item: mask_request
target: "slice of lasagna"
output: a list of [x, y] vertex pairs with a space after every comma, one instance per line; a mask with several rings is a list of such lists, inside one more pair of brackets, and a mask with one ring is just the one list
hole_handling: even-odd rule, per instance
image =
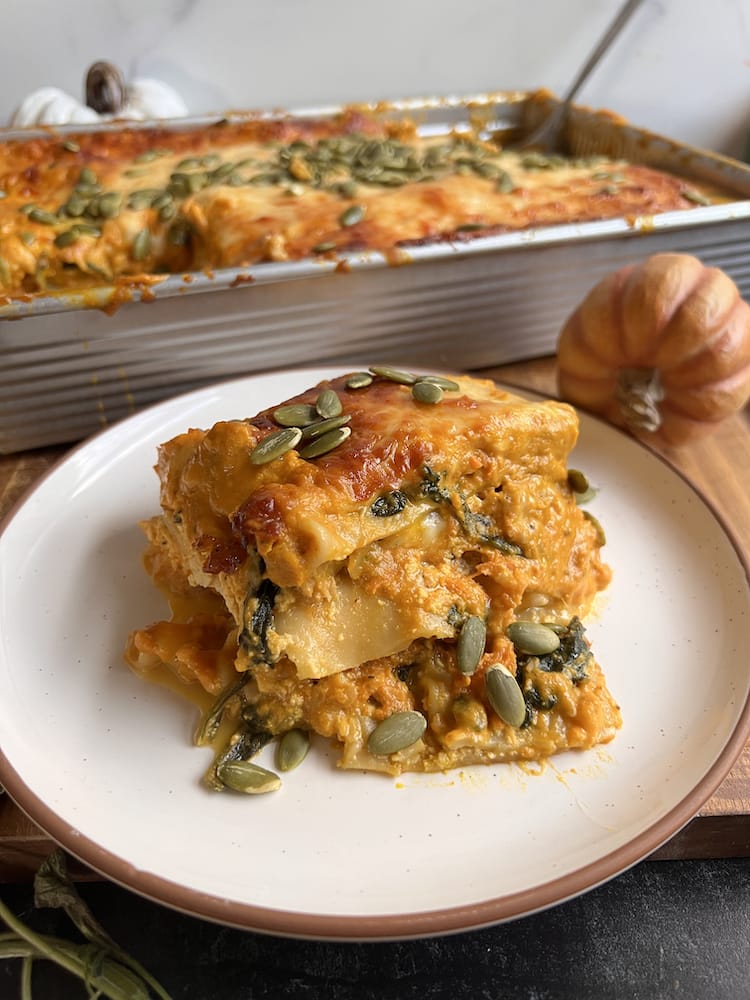
[[158, 459], [162, 513], [142, 525], [148, 538], [146, 569], [169, 598], [173, 618], [132, 633], [126, 659], [139, 674], [157, 676], [167, 668], [179, 681], [212, 695], [196, 739], [217, 746], [208, 781], [221, 788], [225, 776], [274, 737], [316, 733], [339, 746], [341, 767], [388, 772], [436, 771], [477, 763], [541, 759], [568, 748], [586, 748], [611, 740], [620, 724], [619, 712], [584, 635], [582, 620], [611, 575], [601, 558], [602, 528], [578, 503], [586, 487], [583, 475], [566, 467], [578, 433], [577, 415], [566, 403], [526, 401], [484, 380], [427, 376], [377, 368], [323, 383], [251, 419], [220, 422], [207, 431], [192, 429], [161, 446]]

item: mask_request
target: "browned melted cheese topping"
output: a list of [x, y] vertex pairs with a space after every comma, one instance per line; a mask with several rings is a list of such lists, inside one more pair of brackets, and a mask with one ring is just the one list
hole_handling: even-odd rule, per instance
[[504, 152], [494, 143], [465, 134], [423, 138], [409, 122], [390, 122], [352, 110], [333, 120], [252, 120], [184, 130], [124, 130], [5, 142], [0, 150], [0, 294], [9, 297], [157, 280], [160, 275], [331, 256], [346, 251], [371, 250], [386, 253], [423, 243], [470, 240], [482, 235], [571, 222], [648, 216], [722, 199], [722, 194], [659, 170], [600, 157], [579, 160]]
[[[577, 504], [568, 480], [567, 459], [579, 433], [576, 413], [565, 403], [524, 401], [487, 381], [455, 376], [458, 387], [435, 405], [417, 402], [408, 387], [381, 377], [364, 389], [349, 389], [346, 377], [311, 388], [290, 403], [314, 405], [323, 388], [336, 391], [352, 434], [330, 452], [307, 460], [295, 448], [262, 465], [252, 462], [255, 446], [279, 429], [271, 409], [247, 420], [220, 422], [208, 431], [192, 429], [159, 448], [162, 514], [143, 525], [149, 540], [146, 567], [172, 603], [173, 619], [133, 632], [126, 658], [142, 674], [165, 667], [181, 680], [217, 693], [239, 673], [249, 677], [243, 697], [267, 731], [276, 734], [301, 726], [338, 742], [343, 766], [388, 771], [442, 769], [468, 763], [540, 758], [562, 749], [591, 746], [612, 738], [621, 720], [595, 659], [587, 654], [583, 672], [519, 662], [505, 631], [514, 620], [549, 622], [564, 629], [586, 614], [611, 575], [601, 559], [602, 532]], [[367, 751], [367, 736], [376, 723], [396, 711], [421, 711], [429, 725], [419, 744], [384, 758]], [[529, 723], [520, 728], [507, 725], [491, 709], [484, 686], [486, 671], [501, 663], [519, 677], [529, 706]], [[456, 667], [456, 638], [467, 616], [479, 617], [487, 624], [487, 647], [476, 672], [468, 677]]]

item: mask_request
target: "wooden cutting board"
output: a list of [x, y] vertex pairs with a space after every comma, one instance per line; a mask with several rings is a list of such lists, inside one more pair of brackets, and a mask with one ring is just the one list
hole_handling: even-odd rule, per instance
[[[750, 420], [746, 411], [724, 423], [712, 437], [699, 441], [664, 457], [696, 486], [725, 520], [746, 558], [750, 561]], [[679, 833], [652, 856], [661, 859], [750, 856], [750, 748], [748, 744], [731, 772], [695, 818]], [[54, 845], [5, 795], [0, 800], [0, 881], [29, 879]], [[65, 452], [66, 448], [50, 448], [0, 458], [0, 518], [5, 514], [19, 497]], [[548, 395], [555, 394], [555, 359], [546, 358], [486, 370], [482, 373], [508, 385], [535, 390]], [[97, 877], [92, 873], [80, 872], [82, 876]]]

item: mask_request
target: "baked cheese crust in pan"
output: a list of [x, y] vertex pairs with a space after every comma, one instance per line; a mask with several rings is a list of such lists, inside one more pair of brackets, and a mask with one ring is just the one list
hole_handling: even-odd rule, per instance
[[252, 266], [262, 262], [333, 257], [347, 251], [376, 251], [402, 259], [409, 247], [558, 224], [617, 218], [633, 219], [673, 210], [684, 210], [726, 198], [696, 182], [645, 166], [598, 156], [579, 159], [504, 151], [498, 142], [465, 132], [424, 138], [410, 120], [389, 121], [352, 108], [330, 119], [258, 118], [190, 128], [136, 128], [6, 141], [0, 144], [0, 296], [11, 297], [158, 280], [163, 275]]

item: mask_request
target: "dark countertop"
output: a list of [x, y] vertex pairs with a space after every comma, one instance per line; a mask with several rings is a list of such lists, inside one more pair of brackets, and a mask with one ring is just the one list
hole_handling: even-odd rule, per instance
[[[283, 996], [304, 1000], [443, 1000], [670, 1000], [747, 1000], [750, 996], [750, 858], [712, 860], [647, 861], [581, 897], [540, 913], [500, 926], [454, 936], [416, 941], [372, 944], [345, 944], [287, 940], [225, 928], [168, 910], [106, 882], [81, 884], [80, 893], [115, 940], [157, 977], [175, 1000], [273, 1000]], [[0, 886], [0, 898], [37, 930], [69, 937], [72, 925], [57, 911], [33, 911], [32, 887], [27, 884]], [[75, 1000], [86, 992], [63, 972], [37, 963], [34, 975], [34, 1000]], [[20, 962], [0, 961], [0, 999], [20, 997]]]

